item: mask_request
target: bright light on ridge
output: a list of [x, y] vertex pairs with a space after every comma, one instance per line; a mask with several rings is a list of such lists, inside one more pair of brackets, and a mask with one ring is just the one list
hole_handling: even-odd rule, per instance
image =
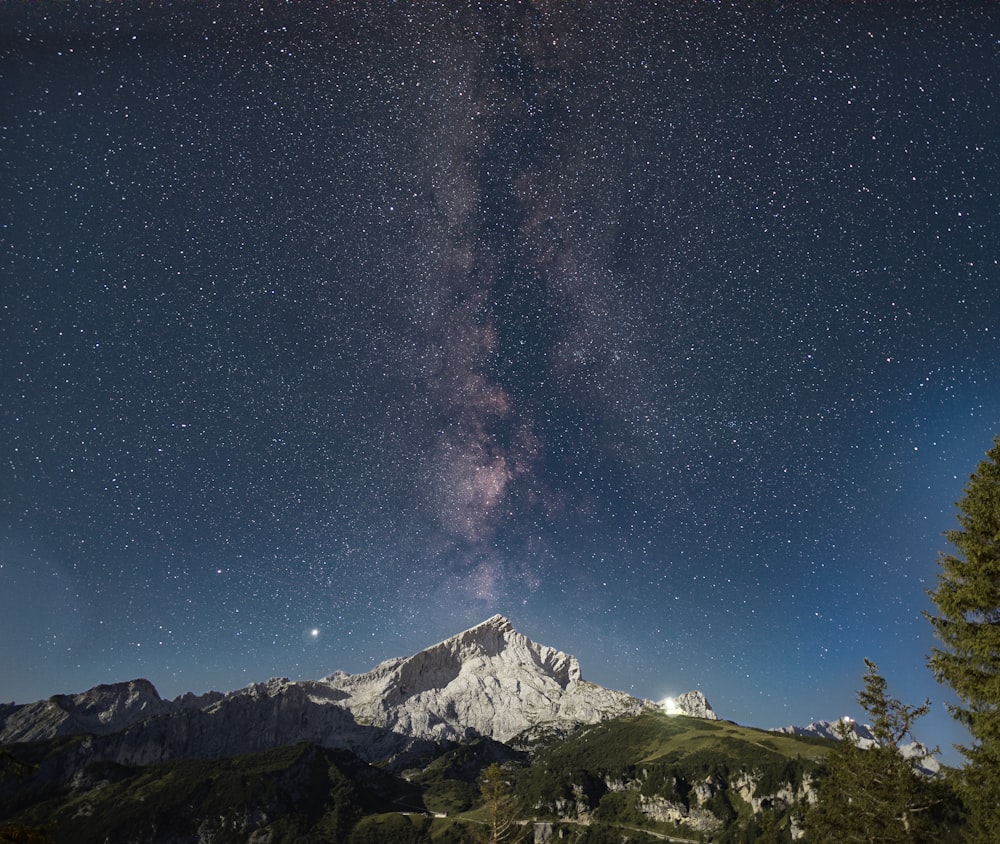
[[669, 696], [662, 699], [658, 704], [665, 713], [669, 715], [674, 715], [683, 714], [683, 711], [674, 698]]

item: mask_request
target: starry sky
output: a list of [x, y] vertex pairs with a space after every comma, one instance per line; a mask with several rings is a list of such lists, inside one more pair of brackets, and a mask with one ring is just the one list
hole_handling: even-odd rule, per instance
[[861, 713], [854, 699], [870, 657], [906, 702], [933, 701], [917, 735], [945, 747], [959, 739], [924, 660], [934, 641], [923, 613], [964, 483], [1000, 429], [1000, 8], [996, 4], [679, 2], [6, 3], [0, 16], [0, 699], [22, 702], [136, 677], [150, 678], [163, 696], [368, 669], [387, 657], [410, 654], [500, 611], [529, 637], [577, 655], [587, 679], [652, 699], [699, 687], [722, 717], [765, 728]]

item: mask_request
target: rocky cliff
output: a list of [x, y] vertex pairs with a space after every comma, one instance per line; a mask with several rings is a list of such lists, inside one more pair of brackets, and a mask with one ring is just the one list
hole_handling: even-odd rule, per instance
[[647, 704], [629, 695], [584, 682], [576, 658], [535, 642], [517, 632], [505, 617], [497, 615], [408, 659], [390, 661], [366, 674], [351, 676], [337, 674], [325, 679], [332, 691], [344, 695], [338, 702], [363, 723], [431, 740], [457, 740], [481, 735], [506, 742], [528, 728], [552, 722], [592, 723], [611, 717], [637, 713]]
[[171, 704], [161, 699], [152, 683], [139, 679], [123, 683], [97, 686], [85, 692], [71, 695], [57, 695], [45, 700], [22, 706], [9, 706], [1, 713], [0, 743], [35, 741], [62, 735], [85, 734], [102, 735], [117, 731], [170, 710]]
[[710, 705], [705, 695], [701, 691], [695, 690], [683, 694], [677, 697], [674, 701], [674, 706], [682, 713], [694, 717], [710, 720], [718, 720], [718, 717]]

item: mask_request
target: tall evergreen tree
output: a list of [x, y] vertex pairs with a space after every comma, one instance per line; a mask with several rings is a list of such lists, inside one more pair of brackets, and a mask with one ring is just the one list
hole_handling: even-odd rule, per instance
[[969, 746], [959, 748], [967, 760], [961, 775], [962, 796], [969, 814], [966, 840], [992, 844], [1000, 839], [1000, 437], [994, 437], [994, 444], [965, 487], [965, 497], [957, 504], [959, 528], [948, 531], [945, 536], [958, 553], [941, 553], [937, 589], [929, 592], [939, 615], [928, 615], [941, 646], [933, 649], [928, 662], [938, 680], [951, 686], [962, 703], [949, 707], [953, 715], [968, 728], [973, 740]]
[[887, 695], [886, 682], [875, 664], [866, 659], [865, 689], [858, 693], [858, 700], [872, 719], [872, 732], [878, 743], [867, 749], [860, 748], [851, 722], [843, 721], [838, 728], [841, 740], [827, 756], [827, 776], [819, 783], [817, 803], [806, 814], [805, 825], [808, 841], [842, 844], [912, 844], [939, 840], [942, 822], [939, 810], [945, 798], [941, 784], [930, 781], [916, 770], [917, 759], [904, 757], [898, 743], [910, 733], [913, 722], [928, 711], [929, 703], [915, 708]]

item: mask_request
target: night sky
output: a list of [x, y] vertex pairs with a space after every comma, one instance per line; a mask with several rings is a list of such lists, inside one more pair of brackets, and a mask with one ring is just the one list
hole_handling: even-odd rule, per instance
[[578, 656], [586, 679], [652, 699], [700, 687], [721, 716], [762, 728], [855, 714], [867, 657], [879, 663], [893, 693], [911, 703], [933, 700], [918, 736], [946, 747], [959, 738], [924, 660], [934, 641], [923, 613], [963, 486], [1000, 427], [1000, 8], [994, 3], [536, 3], [5, 3], [0, 25], [0, 699], [22, 702], [146, 676], [165, 697], [281, 677], [315, 678], [413, 653], [500, 611], [525, 635]]

